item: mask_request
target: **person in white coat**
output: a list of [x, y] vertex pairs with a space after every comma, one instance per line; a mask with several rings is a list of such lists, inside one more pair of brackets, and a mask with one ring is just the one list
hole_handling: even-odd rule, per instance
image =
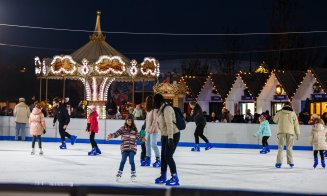
[[314, 163], [313, 167], [316, 168], [318, 165], [318, 152], [320, 153], [321, 161], [321, 165], [324, 169], [326, 166], [324, 158], [324, 151], [327, 150], [327, 146], [326, 139], [327, 131], [324, 126], [324, 121], [320, 119], [319, 118], [315, 113], [313, 116], [313, 122], [314, 122], [309, 140], [311, 145], [313, 146], [314, 156]]

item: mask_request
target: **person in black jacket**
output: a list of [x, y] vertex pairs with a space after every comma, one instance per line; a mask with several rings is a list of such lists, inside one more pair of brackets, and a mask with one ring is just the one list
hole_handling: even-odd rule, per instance
[[62, 144], [58, 147], [61, 149], [67, 149], [65, 141], [65, 137], [69, 138], [71, 141], [71, 143], [73, 146], [77, 138], [78, 137], [74, 135], [70, 135], [67, 131], [66, 133], [66, 129], [70, 121], [70, 118], [66, 107], [64, 103], [63, 105], [58, 98], [55, 98], [53, 101], [53, 107], [57, 109], [56, 110], [54, 116], [53, 125], [54, 127], [56, 122], [58, 119], [59, 125], [59, 131], [61, 138]]
[[191, 151], [200, 151], [199, 142], [199, 137], [205, 141], [206, 143], [205, 151], [206, 150], [208, 150], [212, 148], [212, 146], [206, 137], [203, 135], [204, 129], [206, 125], [206, 119], [203, 114], [202, 110], [199, 104], [198, 104], [194, 101], [193, 101], [189, 103], [192, 110], [191, 114], [191, 118], [193, 119], [196, 125], [196, 128], [194, 133], [195, 141], [195, 147], [192, 148]]

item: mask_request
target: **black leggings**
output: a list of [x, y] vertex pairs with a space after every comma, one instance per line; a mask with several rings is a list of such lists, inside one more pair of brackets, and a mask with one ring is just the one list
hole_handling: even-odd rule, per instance
[[199, 137], [205, 141], [207, 143], [209, 143], [208, 139], [203, 135], [204, 131], [204, 129], [205, 125], [199, 125], [198, 127], [197, 125], [194, 133], [195, 141], [196, 144], [199, 144]]
[[319, 151], [321, 159], [322, 160], [324, 160], [324, 151], [322, 150], [314, 150], [314, 158], [318, 158], [318, 151]]
[[95, 132], [91, 132], [90, 137], [90, 142], [92, 146], [92, 148], [97, 147], [97, 144], [94, 138], [95, 138]]
[[176, 164], [173, 158], [173, 156], [177, 146], [180, 139], [180, 132], [173, 134], [174, 149], [170, 149], [168, 146], [168, 136], [161, 136], [161, 173], [163, 174], [167, 172], [167, 167], [169, 166], [171, 174], [175, 174], [177, 173]]
[[65, 131], [67, 130], [63, 128], [64, 126], [64, 124], [59, 123], [59, 131], [61, 138], [62, 142], [66, 141], [65, 140], [65, 137], [70, 138], [71, 138], [71, 135]]
[[269, 138], [269, 136], [263, 136], [262, 139], [262, 145], [263, 147], [268, 146], [268, 142], [267, 142]]
[[41, 139], [41, 135], [37, 135], [39, 136], [33, 136], [32, 144], [32, 148], [36, 147], [35, 146], [36, 139], [37, 137], [38, 141], [39, 148], [42, 148]]
[[144, 161], [146, 157], [146, 147], [145, 142], [142, 142], [141, 145], [142, 150], [141, 153], [141, 162], [143, 160]]

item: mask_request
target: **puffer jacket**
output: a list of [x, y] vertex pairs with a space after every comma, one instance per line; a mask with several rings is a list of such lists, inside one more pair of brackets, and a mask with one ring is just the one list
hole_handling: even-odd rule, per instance
[[136, 154], [137, 150], [137, 147], [136, 140], [141, 140], [141, 137], [136, 128], [134, 129], [130, 129], [130, 128], [126, 126], [122, 126], [121, 128], [114, 133], [110, 134], [112, 137], [116, 138], [119, 136], [121, 136], [121, 152], [128, 151], [134, 151]]
[[327, 131], [324, 126], [323, 124], [319, 123], [314, 125], [313, 124], [312, 132], [311, 130], [311, 135], [309, 140], [310, 144], [311, 145], [313, 146], [313, 150], [327, 150], [327, 146], [326, 139]]
[[93, 132], [98, 133], [99, 129], [98, 122], [98, 114], [95, 109], [90, 115], [87, 120], [87, 123], [90, 123], [90, 132]]
[[[176, 125], [176, 119], [174, 110], [171, 106], [167, 105], [166, 107], [164, 103], [160, 108], [157, 114], [158, 123], [158, 127], [161, 132], [161, 136], [168, 136], [169, 139], [173, 139], [173, 136], [174, 134], [179, 132], [179, 130]], [[163, 109], [164, 107], [164, 111]]]
[[268, 120], [264, 120], [266, 121], [261, 122], [259, 126], [259, 130], [257, 131], [255, 135], [258, 136], [260, 135], [265, 136], [271, 136], [271, 131], [270, 126]]
[[145, 130], [149, 133], [151, 134], [157, 132], [158, 132], [158, 128], [157, 117], [158, 117], [157, 115], [158, 109], [154, 109], [152, 110], [148, 112], [147, 111], [146, 120], [146, 126]]
[[298, 120], [296, 115], [294, 111], [290, 111], [290, 110], [285, 109], [284, 110], [285, 106], [281, 111], [277, 112], [273, 119], [274, 122], [278, 124], [278, 129], [277, 134], [289, 134], [294, 135], [294, 134], [298, 137], [300, 136], [300, 132]]
[[15, 106], [14, 111], [14, 116], [16, 117], [15, 122], [20, 123], [27, 123], [29, 122], [30, 110], [28, 106], [23, 102], [21, 102]]
[[41, 135], [43, 134], [43, 130], [47, 129], [46, 128], [44, 117], [42, 110], [35, 107], [34, 109], [33, 107], [32, 113], [30, 115], [29, 120], [30, 130], [30, 134], [33, 135], [38, 136], [36, 135]]

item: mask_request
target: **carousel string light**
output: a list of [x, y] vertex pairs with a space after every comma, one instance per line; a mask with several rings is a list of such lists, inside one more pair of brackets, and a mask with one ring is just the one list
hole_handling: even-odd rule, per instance
[[[159, 70], [158, 68], [159, 64], [155, 58], [145, 57], [143, 62], [141, 64], [141, 73], [144, 75], [149, 75], [153, 76], [157, 75], [157, 71]], [[155, 66], [153, 70], [152, 71], [149, 67], [148, 69], [144, 71], [145, 67], [144, 69], [144, 65], [147, 63], [145, 62], [152, 63], [153, 63], [154, 67]]]
[[92, 82], [93, 90], [92, 88], [93, 92], [93, 96], [91, 97], [93, 97], [93, 101], [97, 101], [97, 82], [95, 77], [92, 77]]
[[[113, 72], [115, 74], [120, 75], [124, 73], [126, 69], [125, 66], [125, 62], [120, 58], [122, 57], [116, 56], [112, 56], [104, 55], [99, 58], [99, 60], [95, 63], [96, 65], [94, 70], [100, 74], [108, 74], [109, 72]], [[99, 69], [99, 64], [104, 61], [102, 60], [108, 60], [110, 62], [117, 60], [119, 62], [121, 70], [116, 70], [111, 67], [110, 67], [103, 71]]]
[[133, 78], [134, 77], [137, 75], [138, 71], [136, 66], [137, 64], [137, 62], [134, 58], [131, 62], [131, 66], [132, 65], [130, 69], [130, 72]]

